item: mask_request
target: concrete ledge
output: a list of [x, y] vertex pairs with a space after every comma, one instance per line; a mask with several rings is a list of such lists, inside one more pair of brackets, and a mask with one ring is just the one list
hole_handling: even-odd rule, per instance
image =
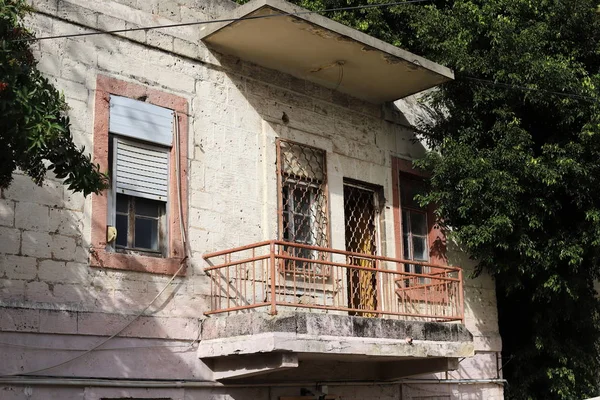
[[202, 339], [206, 340], [248, 335], [253, 335], [270, 332], [304, 334], [319, 336], [374, 338], [404, 340], [409, 337], [415, 340], [449, 342], [473, 342], [473, 337], [464, 325], [455, 323], [424, 322], [362, 317], [332, 314], [296, 312], [283, 313], [273, 316], [266, 313], [254, 312], [222, 317], [212, 317], [203, 321], [202, 328]]
[[271, 316], [265, 313], [251, 313], [207, 319], [202, 324], [202, 340], [198, 349], [198, 357], [209, 358], [279, 352], [292, 352], [311, 357], [315, 355], [324, 355], [328, 358], [363, 357], [390, 360], [405, 358], [419, 358], [442, 357], [447, 358], [468, 357], [474, 354], [473, 338], [463, 325], [457, 324], [405, 321], [358, 317], [343, 315], [303, 313], [299, 312]]
[[135, 315], [117, 314], [113, 313], [58, 310], [17, 308], [0, 307], [0, 332], [19, 332], [80, 335], [109, 336], [118, 331], [129, 322], [132, 321], [128, 328], [119, 335], [123, 337], [153, 338], [164, 339], [192, 340], [197, 339], [200, 326], [199, 320], [195, 318], [169, 317], [160, 317], [149, 315], [145, 315], [135, 319]]
[[198, 350], [198, 358], [205, 358], [226, 357], [232, 355], [245, 355], [261, 353], [286, 352], [317, 355], [324, 354], [331, 358], [340, 358], [338, 356], [352, 356], [355, 362], [358, 355], [368, 358], [386, 358], [392, 360], [400, 358], [417, 358], [440, 357], [448, 358], [469, 357], [474, 355], [474, 347], [472, 342], [448, 342], [415, 340], [410, 344], [403, 340], [391, 339], [356, 337], [322, 336], [291, 333], [276, 333], [272, 332], [259, 334], [201, 341]]

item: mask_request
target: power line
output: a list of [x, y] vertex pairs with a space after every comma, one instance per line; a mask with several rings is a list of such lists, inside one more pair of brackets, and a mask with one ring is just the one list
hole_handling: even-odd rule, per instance
[[537, 88], [532, 88], [524, 86], [517, 85], [504, 83], [500, 82], [467, 76], [458, 76], [459, 79], [472, 81], [492, 86], [500, 87], [508, 89], [520, 90], [525, 91], [535, 92], [539, 92], [586, 101], [595, 102], [599, 102], [599, 99], [589, 96], [581, 95], [573, 93], [564, 92], [560, 92]]
[[[310, 10], [296, 12], [254, 16], [249, 16], [238, 18], [231, 18], [162, 25], [158, 25], [134, 28], [128, 28], [113, 30], [105, 30], [89, 27], [87, 28], [96, 30], [92, 32], [39, 37], [24, 39], [11, 40], [15, 42], [24, 41], [36, 41], [90, 36], [150, 30], [200, 25], [205, 25], [224, 22], [234, 22], [248, 20], [253, 20], [267, 18], [313, 14], [317, 14], [329, 12], [366, 9], [395, 6], [409, 4], [428, 2], [432, 0], [407, 0], [399, 2], [381, 3], [356, 6], [341, 7], [309, 11]], [[600, 101], [593, 97], [570, 93], [560, 92], [505, 83], [467, 76], [459, 76], [458, 78], [492, 86], [500, 87], [508, 89], [519, 90], [534, 92], [539, 92], [586, 101], [595, 102]]]
[[267, 15], [249, 16], [238, 18], [230, 18], [191, 22], [149, 26], [134, 28], [128, 28], [113, 30], [103, 30], [96, 28], [89, 27], [89, 29], [94, 29], [96, 32], [91, 32], [61, 35], [37, 37], [33, 38], [10, 40], [14, 42], [33, 41], [37, 41], [55, 39], [80, 37], [109, 34], [124, 33], [149, 30], [171, 28], [212, 24], [226, 22], [234, 22], [267, 18], [304, 15], [309, 14], [317, 14], [329, 12], [355, 10], [394, 6], [417, 3], [428, 2], [432, 0], [406, 0], [406, 1], [353, 6], [333, 8], [310, 11], [309, 10], [296, 12], [275, 14]]
[[[105, 351], [128, 350], [146, 349], [153, 348], [192, 348], [196, 341], [196, 340], [190, 344], [190, 343], [174, 345], [156, 345], [134, 346], [125, 346], [119, 347], [101, 348], [96, 349], [93, 351]], [[38, 346], [34, 345], [27, 345], [5, 342], [0, 342], [0, 347], [2, 346], [20, 348], [35, 350], [60, 351], [67, 351], [84, 352], [88, 350], [88, 349], [60, 347]]]

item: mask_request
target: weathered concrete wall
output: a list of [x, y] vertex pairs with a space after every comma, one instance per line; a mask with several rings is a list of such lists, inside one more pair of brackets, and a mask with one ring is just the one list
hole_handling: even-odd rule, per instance
[[[303, 388], [315, 393], [316, 387], [307, 385], [298, 387], [226, 388], [199, 388], [161, 389], [77, 387], [72, 388], [41, 386], [9, 386], [0, 390], [3, 400], [46, 400], [50, 399], [71, 400], [92, 400], [132, 398], [141, 399], [200, 400], [279, 400], [286, 397], [295, 397], [299, 396]], [[421, 384], [389, 385], [338, 386], [332, 385], [327, 388], [330, 394], [344, 400], [446, 400], [450, 399], [471, 400], [503, 400], [494, 384], [481, 385], [476, 391], [469, 393], [469, 389], [458, 385], [431, 385], [425, 386]]]
[[[52, 399], [69, 400], [90, 400], [134, 398], [139, 399], [162, 399], [167, 398], [171, 400], [276, 400], [287, 397], [299, 397], [303, 388], [315, 392], [315, 386], [259, 388], [217, 388], [195, 389], [128, 389], [96, 388], [92, 387], [82, 388], [31, 387], [13, 386], [0, 391], [3, 400], [47, 400], [49, 391], [55, 393]], [[345, 400], [399, 400], [401, 391], [399, 385], [366, 385], [364, 386], [329, 386], [329, 393]], [[25, 391], [32, 394], [26, 396]]]
[[[391, 155], [412, 159], [422, 154], [424, 148], [411, 142], [411, 133], [404, 127], [383, 119], [381, 108], [308, 82], [213, 53], [196, 41], [198, 27], [130, 32], [122, 38], [105, 35], [40, 41], [34, 44], [42, 71], [63, 91], [69, 104], [74, 140], [92, 150], [96, 77], [100, 74], [151, 87], [186, 98], [189, 104], [189, 235], [192, 258], [185, 278], [176, 278], [145, 314], [123, 335], [131, 339], [154, 340], [170, 346], [173, 340], [187, 345], [197, 338], [199, 322], [209, 305], [210, 290], [201, 254], [276, 237], [276, 202], [275, 139], [282, 136], [327, 150], [333, 248], [344, 248], [344, 228], [343, 211], [343, 178], [351, 178], [383, 186], [387, 201], [382, 218], [383, 254], [395, 256], [392, 209]], [[42, 187], [36, 187], [27, 176], [16, 174], [12, 186], [0, 194], [0, 307], [1, 334], [30, 348], [25, 361], [15, 357], [2, 364], [1, 374], [47, 367], [52, 359], [63, 360], [65, 351], [34, 356], [42, 350], [34, 346], [42, 337], [46, 347], [61, 347], [73, 337], [84, 347], [117, 331], [141, 310], [168, 284], [169, 276], [89, 267], [91, 200], [69, 192], [51, 176]], [[115, 29], [211, 19], [236, 5], [226, 0], [131, 0], [109, 1], [73, 0], [33, 0], [34, 5], [40, 12], [28, 19], [39, 37], [88, 31], [85, 27]], [[495, 352], [500, 350], [493, 283], [488, 276], [466, 281], [466, 325], [475, 337], [477, 357], [463, 361], [455, 377], [495, 377]], [[81, 372], [90, 365], [82, 360], [77, 369], [69, 365], [50, 371], [54, 374], [113, 375], [115, 364], [132, 366], [123, 376], [138, 378], [167, 378], [174, 371], [159, 372], [150, 361], [156, 355], [151, 349], [141, 355], [115, 350], [92, 372]], [[187, 354], [174, 347], [165, 347], [165, 359], [177, 365], [182, 376], [202, 377], [202, 365], [191, 363]], [[457, 387], [458, 396], [478, 396], [479, 386]], [[471, 268], [469, 260], [457, 252], [451, 263]], [[398, 386], [391, 393], [380, 398], [398, 398]], [[79, 389], [60, 389], [81, 396]], [[358, 398], [356, 392], [348, 389], [348, 398]], [[495, 396], [501, 396], [501, 390], [494, 386]], [[371, 391], [367, 398], [378, 398]]]

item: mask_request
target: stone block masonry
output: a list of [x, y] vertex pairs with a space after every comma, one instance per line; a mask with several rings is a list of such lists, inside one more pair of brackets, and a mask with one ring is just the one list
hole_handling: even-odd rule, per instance
[[[385, 115], [380, 107], [294, 77], [215, 53], [197, 41], [198, 27], [191, 27], [40, 41], [33, 46], [42, 72], [66, 95], [75, 141], [91, 150], [94, 142], [95, 94], [98, 74], [184, 97], [189, 105], [188, 200], [190, 257], [186, 277], [177, 277], [141, 318], [127, 328], [111, 346], [121, 348], [135, 346], [139, 349], [98, 352], [93, 358], [51, 373], [69, 376], [99, 376], [147, 379], [202, 379], [206, 371], [189, 344], [197, 339], [205, 311], [210, 308], [210, 282], [204, 272], [203, 254], [276, 237], [277, 193], [275, 141], [279, 137], [326, 149], [331, 205], [341, 205], [344, 177], [380, 185], [389, 199], [381, 216], [386, 253], [395, 254], [391, 205], [391, 155], [409, 158], [423, 151], [420, 145], [412, 143], [412, 133]], [[30, 346], [63, 348], [72, 342], [86, 349], [120, 329], [164, 288], [170, 276], [90, 267], [91, 199], [69, 192], [51, 174], [43, 186], [37, 187], [27, 176], [17, 173], [11, 186], [0, 194], [0, 341]], [[237, 6], [229, 0], [105, 0], [31, 0], [38, 12], [27, 20], [39, 37], [103, 29], [147, 26], [212, 19]], [[271, 400], [300, 394], [300, 388], [244, 389], [222, 388], [157, 390], [85, 387], [78, 388], [34, 387], [30, 397], [21, 385], [0, 388], [0, 399], [48, 398], [45, 394], [64, 399], [141, 398]], [[455, 378], [472, 376], [482, 362], [486, 373], [494, 370], [492, 351], [500, 351], [493, 284], [487, 277], [466, 281], [466, 328], [473, 334], [477, 360], [454, 374]], [[398, 385], [332, 386], [329, 391], [346, 399], [414, 399], [425, 396]], [[40, 350], [12, 347], [9, 367], [19, 371], [51, 365], [52, 357]], [[502, 398], [499, 386], [446, 387], [451, 398]], [[332, 207], [331, 226], [333, 247], [344, 248], [344, 220], [338, 208]], [[52, 353], [56, 360], [67, 359], [73, 352]], [[465, 257], [456, 257], [458, 265], [468, 266]]]

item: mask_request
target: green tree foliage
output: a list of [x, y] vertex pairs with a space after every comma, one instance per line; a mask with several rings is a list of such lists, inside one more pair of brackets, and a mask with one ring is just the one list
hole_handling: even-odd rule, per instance
[[0, 0], [0, 189], [8, 187], [12, 180], [12, 174], [18, 168], [25, 172], [39, 185], [43, 183], [47, 170], [53, 171], [56, 177], [63, 180], [69, 189], [86, 194], [99, 192], [106, 186], [107, 178], [91, 160], [90, 156], [73, 143], [67, 111], [68, 107], [63, 97], [49, 81], [37, 70], [29, 39], [34, 36], [24, 27], [23, 18], [30, 9], [24, 0]]
[[[427, 199], [440, 205], [440, 212], [458, 239], [481, 264], [496, 276], [505, 361], [509, 362], [505, 374], [512, 384], [509, 393], [513, 399], [571, 399], [598, 394], [598, 376], [599, 310], [593, 283], [598, 277], [600, 233], [600, 191], [599, 187], [600, 149], [599, 111], [600, 23], [592, 1], [538, 2], [514, 1], [457, 2], [450, 8], [431, 10], [417, 32], [432, 57], [456, 69], [458, 80], [434, 95], [435, 125], [426, 127], [427, 137], [440, 153], [430, 153], [422, 165], [433, 171], [432, 191]], [[478, 83], [464, 78], [469, 76], [497, 81], [534, 90], [524, 90]], [[574, 93], [579, 96], [563, 96], [554, 93]]]
[[[593, 285], [600, 272], [600, 19], [597, 0], [433, 0], [429, 3], [333, 13], [330, 17], [455, 69], [457, 79], [434, 92], [430, 97], [433, 122], [422, 122], [423, 137], [436, 149], [418, 164], [432, 171], [431, 192], [420, 200], [437, 204], [439, 213], [451, 233], [479, 262], [479, 267], [492, 273], [496, 280], [505, 363], [504, 373], [510, 384], [507, 396], [512, 399], [581, 399], [588, 395], [599, 395], [599, 305]], [[364, 4], [364, 0], [297, 0], [298, 4], [311, 9], [319, 9]], [[469, 78], [489, 80], [502, 84], [490, 84]]]
[[[600, 216], [600, 112], [600, 22], [594, 2], [586, 0], [528, 2], [502, 0], [477, 2], [457, 1], [450, 7], [427, 10], [421, 14], [425, 22], [415, 29], [431, 57], [456, 69], [458, 80], [433, 95], [435, 125], [426, 127], [427, 137], [440, 153], [431, 153], [421, 165], [433, 171], [432, 190], [427, 200], [440, 204], [440, 212], [457, 237], [480, 263], [496, 277], [507, 376], [512, 383], [510, 397], [516, 399], [573, 399], [598, 394], [599, 362], [599, 305], [593, 285], [599, 274]], [[509, 84], [512, 88], [477, 83], [463, 77], [476, 77]], [[577, 96], [560, 96], [566, 92]]]

